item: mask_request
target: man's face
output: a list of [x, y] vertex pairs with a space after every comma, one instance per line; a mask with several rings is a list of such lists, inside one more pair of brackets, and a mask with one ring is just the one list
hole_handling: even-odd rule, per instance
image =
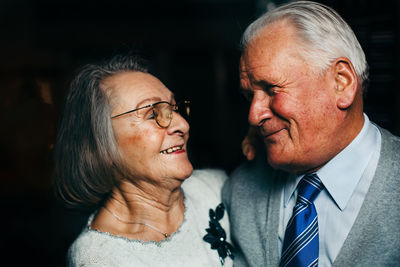
[[338, 138], [344, 115], [337, 109], [335, 91], [335, 78], [332, 70], [320, 73], [312, 67], [312, 63], [303, 58], [299, 46], [301, 42], [290, 25], [284, 22], [277, 22], [264, 30], [250, 41], [242, 56], [240, 66], [240, 82], [244, 92], [251, 103], [248, 118], [250, 124], [257, 127], [265, 145], [269, 164], [273, 167], [291, 172], [302, 172], [313, 171], [319, 168], [338, 153]]

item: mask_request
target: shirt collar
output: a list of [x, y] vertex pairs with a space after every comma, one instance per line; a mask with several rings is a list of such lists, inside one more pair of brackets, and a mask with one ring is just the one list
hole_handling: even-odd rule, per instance
[[[343, 150], [316, 172], [330, 195], [341, 210], [345, 208], [359, 181], [366, 167], [375, 148], [377, 134], [376, 127], [369, 121], [368, 117], [364, 114], [364, 124], [362, 129], [353, 141]], [[290, 174], [284, 189], [284, 202], [286, 206], [296, 189], [298, 183], [304, 175]], [[357, 158], [357, 162], [353, 160]]]

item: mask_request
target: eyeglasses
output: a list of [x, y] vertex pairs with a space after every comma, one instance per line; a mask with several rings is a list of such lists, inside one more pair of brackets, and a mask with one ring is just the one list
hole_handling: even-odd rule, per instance
[[178, 104], [172, 104], [166, 101], [162, 101], [151, 104], [131, 110], [111, 117], [112, 119], [134, 112], [148, 108], [150, 108], [148, 114], [143, 114], [143, 118], [152, 119], [154, 118], [156, 122], [160, 127], [165, 128], [169, 127], [172, 120], [172, 116], [173, 112], [178, 112], [180, 109], [182, 117], [187, 118], [190, 113], [190, 101], [186, 100]]

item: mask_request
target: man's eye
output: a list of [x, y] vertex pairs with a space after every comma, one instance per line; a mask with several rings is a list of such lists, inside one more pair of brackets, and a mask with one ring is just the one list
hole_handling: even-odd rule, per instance
[[265, 91], [269, 96], [273, 96], [279, 93], [280, 91], [280, 87], [275, 85], [271, 85], [265, 89]]
[[276, 92], [275, 88], [276, 90], [276, 87], [274, 86], [269, 86], [266, 91], [269, 95], [274, 95]]
[[242, 91], [243, 95], [247, 101], [251, 102], [253, 98], [254, 95], [252, 91]]

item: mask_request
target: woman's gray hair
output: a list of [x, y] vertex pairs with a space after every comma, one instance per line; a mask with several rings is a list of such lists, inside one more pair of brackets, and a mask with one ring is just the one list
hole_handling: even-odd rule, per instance
[[94, 207], [100, 204], [110, 193], [118, 181], [117, 176], [126, 174], [127, 172], [119, 153], [113, 131], [111, 120], [111, 102], [109, 88], [101, 88], [104, 80], [116, 74], [124, 72], [141, 72], [148, 73], [148, 68], [144, 60], [136, 56], [126, 55], [118, 55], [99, 64], [92, 64], [84, 66], [73, 80], [65, 100], [58, 130], [57, 143], [55, 149], [55, 170], [54, 185], [57, 195], [63, 199], [69, 206]]
[[241, 43], [243, 50], [253, 38], [259, 34], [261, 30], [275, 22], [286, 20], [297, 29], [299, 36], [303, 42], [302, 44], [301, 51], [303, 58], [311, 60], [312, 64], [317, 68], [317, 73], [322, 74], [338, 57], [347, 57], [352, 63], [359, 80], [359, 84], [365, 89], [368, 78], [368, 66], [364, 52], [355, 35], [349, 26], [335, 10], [322, 4], [309, 1], [296, 1], [276, 8], [265, 13], [247, 27], [243, 35]]

